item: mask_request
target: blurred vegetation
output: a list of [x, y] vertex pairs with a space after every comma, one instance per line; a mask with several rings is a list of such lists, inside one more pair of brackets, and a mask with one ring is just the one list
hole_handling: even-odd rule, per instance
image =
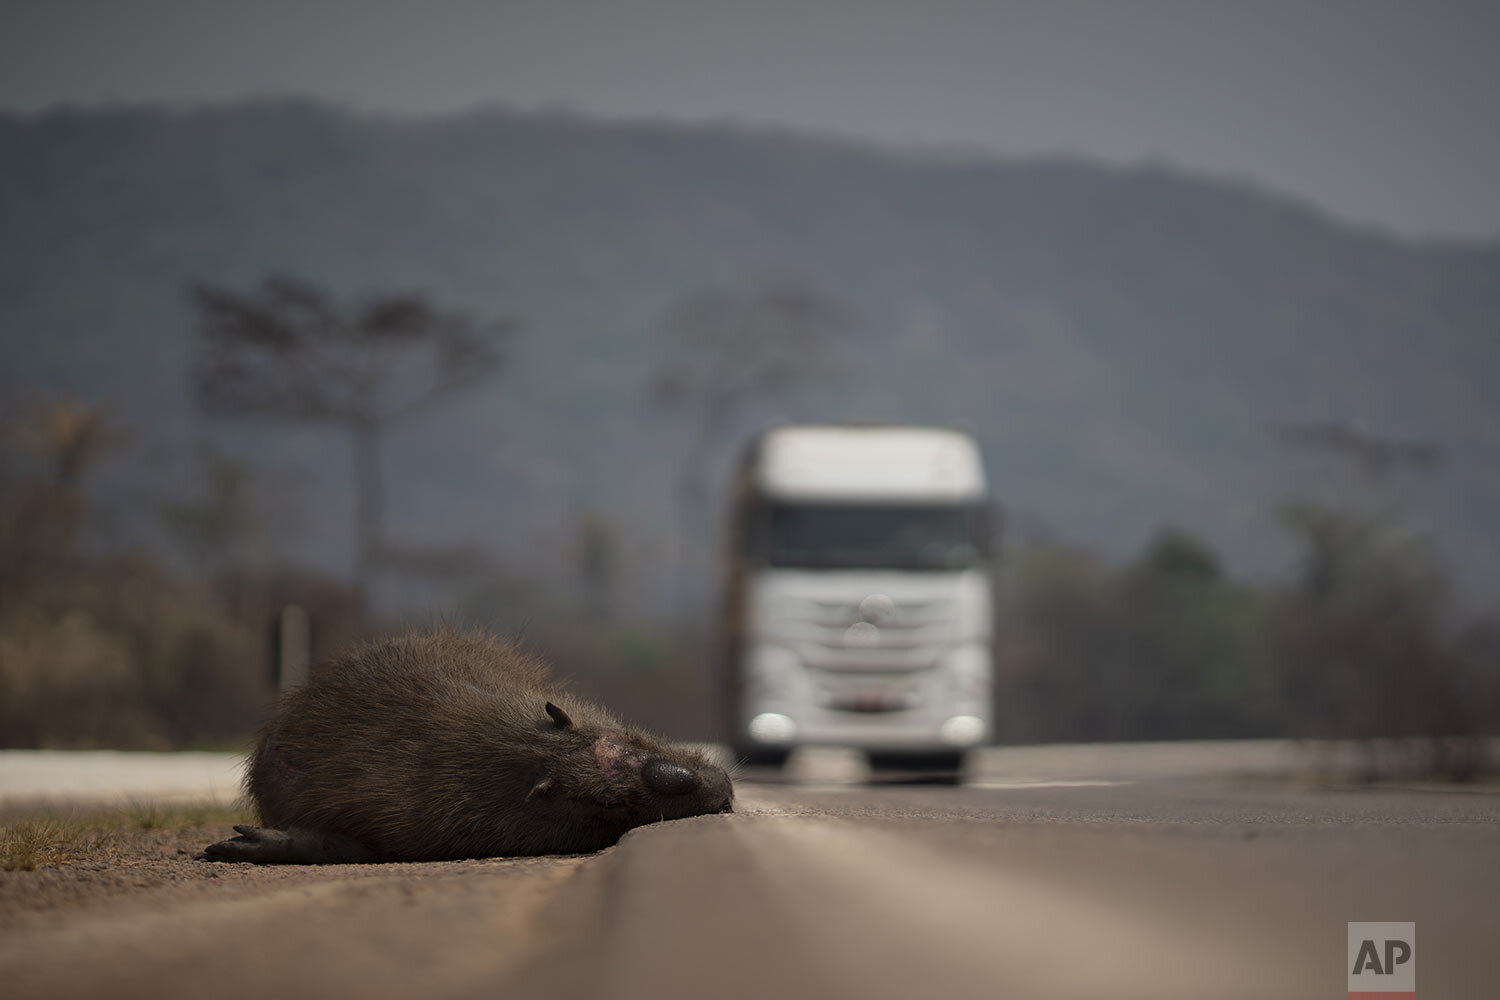
[[1028, 543], [1008, 570], [998, 644], [1000, 729], [1007, 740], [1112, 740], [1273, 736], [1358, 741], [1366, 747], [1369, 777], [1381, 773], [1377, 752], [1387, 740], [1426, 759], [1403, 762], [1403, 770], [1466, 780], [1500, 764], [1488, 758], [1488, 741], [1500, 732], [1500, 617], [1464, 610], [1442, 561], [1426, 538], [1403, 527], [1394, 481], [1402, 476], [1429, 477], [1441, 465], [1442, 451], [1430, 443], [1394, 441], [1331, 423], [1277, 425], [1272, 431], [1289, 458], [1314, 460], [1312, 499], [1283, 502], [1270, 526], [1291, 543], [1295, 565], [1279, 582], [1253, 585], [1228, 578], [1208, 542], [1176, 530], [1164, 530], [1121, 569], [1045, 539]]
[[[494, 109], [442, 118], [396, 119], [289, 100], [200, 109], [106, 108], [0, 115], [0, 354], [0, 390], [29, 383], [108, 403], [148, 440], [192, 424], [198, 414], [186, 371], [199, 347], [181, 292], [191, 281], [254, 295], [268, 272], [312, 278], [347, 319], [372, 289], [417, 289], [473, 317], [522, 316], [529, 335], [504, 343], [504, 374], [389, 432], [383, 449], [391, 533], [422, 544], [492, 539], [497, 556], [564, 588], [574, 515], [597, 510], [622, 527], [621, 563], [637, 568], [620, 610], [655, 621], [673, 609], [685, 463], [705, 429], [706, 396], [653, 412], [643, 387], [692, 359], [666, 328], [675, 309], [692, 330], [722, 325], [758, 293], [746, 276], [794, 274], [859, 318], [836, 336], [837, 378], [738, 418], [786, 408], [810, 419], [931, 422], [972, 430], [1009, 503], [1045, 514], [1062, 532], [1123, 563], [1159, 523], [1196, 525], [1236, 570], [1264, 577], [1284, 564], [1283, 551], [1265, 546], [1261, 515], [1280, 497], [1279, 458], [1261, 433], [1264, 421], [1341, 418], [1360, 428], [1440, 442], [1453, 474], [1413, 497], [1413, 513], [1439, 534], [1457, 580], [1500, 594], [1500, 537], [1488, 528], [1500, 499], [1500, 397], [1490, 388], [1500, 367], [1500, 243], [1415, 243], [1345, 223], [1270, 190], [1178, 170], [884, 148], [781, 130], [621, 121]], [[341, 574], [353, 559], [348, 440], [330, 423], [275, 428], [239, 419], [212, 426], [213, 440], [230, 456], [273, 455], [295, 468], [303, 528], [298, 560]], [[700, 463], [708, 511], [718, 511], [741, 425], [718, 437]], [[713, 543], [703, 537], [689, 562], [710, 563]]]
[[1323, 505], [1295, 504], [1283, 509], [1284, 522], [1301, 542], [1302, 564], [1294, 585], [1281, 597], [1274, 638], [1290, 728], [1300, 735], [1341, 739], [1419, 738], [1427, 741], [1433, 770], [1457, 778], [1471, 778], [1486, 765], [1484, 738], [1500, 732], [1500, 657], [1475, 639], [1494, 632], [1495, 620], [1457, 621], [1446, 577], [1426, 544], [1388, 523]]
[[268, 579], [251, 580], [240, 567], [215, 576], [181, 576], [142, 553], [89, 554], [78, 541], [90, 513], [87, 485], [90, 464], [105, 452], [86, 441], [121, 440], [103, 409], [64, 401], [37, 405], [14, 418], [6, 429], [5, 474], [0, 477], [0, 745], [15, 747], [72, 747], [165, 748], [237, 744], [256, 726], [272, 694], [266, 627], [276, 590], [289, 589]]
[[[1233, 579], [1209, 542], [1180, 530], [1164, 529], [1121, 566], [1053, 541], [1033, 539], [1014, 553], [1004, 571], [997, 645], [999, 731], [1007, 742], [1290, 736], [1357, 741], [1415, 740], [1427, 757], [1419, 769], [1461, 780], [1488, 770], [1486, 739], [1500, 733], [1500, 621], [1461, 616], [1438, 557], [1421, 538], [1401, 529], [1399, 519], [1322, 502], [1284, 504], [1277, 520], [1297, 551], [1296, 570], [1276, 586]], [[242, 744], [273, 696], [268, 622], [291, 599], [311, 609], [320, 627], [317, 655], [324, 656], [358, 635], [358, 599], [348, 586], [288, 571], [236, 566], [234, 540], [254, 518], [241, 470], [210, 454], [203, 494], [161, 510], [182, 527], [189, 568], [174, 572], [140, 554], [89, 556], [76, 542], [88, 510], [90, 464], [128, 439], [102, 410], [67, 402], [35, 407], [12, 423], [0, 491], [0, 745], [23, 747], [177, 747]], [[700, 655], [704, 637], [692, 628], [634, 625], [613, 610], [618, 574], [614, 525], [592, 512], [578, 517], [573, 584], [554, 592], [522, 577], [497, 577], [473, 592], [463, 622], [516, 631], [552, 661], [561, 679], [639, 724], [682, 738], [714, 739], [708, 707], [713, 679]]]
[[1487, 742], [1500, 733], [1500, 620], [1459, 618], [1445, 576], [1429, 548], [1387, 521], [1319, 504], [1288, 504], [1281, 512], [1282, 525], [1297, 541], [1301, 564], [1290, 582], [1259, 588], [1227, 579], [1207, 544], [1177, 531], [1162, 532], [1130, 565], [1114, 570], [1081, 552], [1054, 546], [1034, 547], [1011, 569], [998, 642], [1000, 731], [1007, 742], [1252, 737], [1278, 736], [1363, 741], [1369, 749], [1369, 777], [1377, 776], [1376, 742], [1402, 739], [1426, 760], [1407, 762], [1406, 770], [1466, 781], [1495, 766]]
[[[1209, 542], [1177, 529], [1164, 529], [1119, 567], [1041, 534], [1019, 545], [1003, 574], [997, 647], [999, 732], [1012, 742], [1293, 736], [1355, 741], [1414, 740], [1427, 749], [1421, 770], [1462, 780], [1489, 769], [1486, 739], [1500, 733], [1500, 621], [1461, 616], [1439, 556], [1392, 513], [1378, 509], [1382, 485], [1403, 466], [1429, 473], [1436, 451], [1319, 426], [1316, 433], [1277, 430], [1281, 439], [1356, 475], [1343, 497], [1284, 503], [1276, 520], [1296, 552], [1296, 569], [1277, 586], [1232, 579]], [[177, 572], [141, 553], [90, 554], [79, 538], [91, 512], [88, 480], [99, 461], [132, 446], [131, 438], [102, 407], [64, 399], [19, 408], [5, 426], [0, 482], [0, 745], [25, 747], [177, 747], [239, 744], [247, 738], [272, 699], [270, 620], [291, 600], [310, 609], [319, 625], [318, 657], [359, 635], [362, 602], [353, 588], [250, 558], [260, 526], [251, 469], [208, 447], [199, 449], [200, 487], [182, 497], [150, 501], [187, 559]], [[618, 612], [620, 524], [592, 510], [576, 516], [571, 580], [557, 590], [487, 568], [467, 600], [467, 623], [523, 632], [568, 682], [640, 724], [680, 737], [714, 739], [703, 635], [686, 624], [644, 627]], [[15, 849], [26, 859], [45, 851], [23, 836]]]
[[[66, 401], [20, 410], [6, 428], [0, 458], [0, 747], [157, 749], [243, 746], [269, 709], [274, 692], [272, 622], [281, 607], [292, 602], [309, 610], [315, 625], [315, 659], [325, 658], [364, 633], [401, 628], [411, 620], [399, 612], [361, 626], [361, 601], [353, 587], [279, 563], [261, 564], [251, 556], [258, 520], [247, 468], [210, 448], [201, 451], [202, 485], [186, 498], [146, 498], [187, 558], [177, 571], [140, 552], [92, 555], [79, 543], [82, 529], [93, 514], [87, 482], [91, 463], [108, 453], [97, 442], [113, 441], [123, 450], [127, 439], [102, 408]], [[679, 736], [709, 738], [702, 728], [705, 678], [687, 640], [668, 631], [621, 624], [612, 608], [617, 581], [615, 526], [599, 515], [583, 515], [577, 523], [575, 601], [488, 569], [470, 596], [463, 623], [520, 632], [555, 664], [559, 677], [639, 724]]]
[[[1163, 169], [915, 154], [767, 130], [592, 122], [569, 115], [491, 111], [429, 122], [370, 118], [294, 101], [185, 112], [143, 109], [0, 115], [0, 289], [0, 399], [40, 385], [73, 399], [9, 414], [0, 475], [0, 743], [12, 746], [176, 746], [243, 741], [271, 696], [269, 622], [286, 602], [310, 609], [316, 659], [360, 634], [361, 602], [342, 567], [382, 568], [384, 628], [456, 610], [461, 622], [520, 632], [578, 686], [634, 719], [676, 735], [711, 737], [701, 624], [682, 618], [678, 566], [707, 566], [733, 448], [764, 417], [936, 422], [974, 431], [1002, 497], [1054, 526], [1009, 553], [999, 639], [1001, 732], [1008, 741], [1272, 735], [1421, 739], [1445, 774], [1476, 769], [1476, 734], [1496, 733], [1500, 624], [1485, 615], [1500, 584], [1491, 513], [1500, 496], [1495, 378], [1500, 244], [1418, 245], [1345, 225], [1271, 193]], [[1330, 414], [1376, 429], [1399, 419], [1406, 442], [1331, 422], [1281, 424], [1283, 446], [1358, 469], [1355, 487], [1286, 506], [1268, 526], [1286, 456], [1265, 445], [1264, 420]], [[539, 333], [506, 345], [503, 390], [481, 384], [496, 358], [465, 347], [409, 368], [406, 333], [514, 311]], [[309, 361], [299, 381], [224, 391], [256, 363], [229, 332]], [[1442, 465], [1454, 472], [1408, 493], [1411, 522], [1360, 498]], [[182, 433], [203, 413], [231, 411], [298, 422], [261, 438], [249, 420], [219, 421], [208, 440]], [[335, 350], [380, 331], [405, 345], [383, 356]], [[365, 486], [352, 488], [347, 441], [363, 423]], [[418, 296], [359, 298], [370, 287], [424, 288], [453, 312]], [[472, 381], [472, 390], [407, 420], [406, 410]], [[1449, 565], [1403, 524], [1440, 531]], [[367, 359], [365, 397], [338, 391]], [[317, 276], [320, 285], [258, 276], [283, 270]], [[197, 334], [180, 292], [196, 281]], [[349, 531], [359, 489], [373, 500]]]
[[[1319, 424], [1315, 431], [1276, 431], [1291, 451], [1310, 452], [1354, 475], [1352, 487], [1323, 498], [1282, 504], [1276, 520], [1296, 555], [1295, 570], [1277, 585], [1233, 579], [1209, 541], [1166, 528], [1120, 566], [1040, 532], [1021, 542], [1004, 571], [997, 644], [999, 732], [1010, 742], [1292, 736], [1365, 742], [1397, 739], [1424, 748], [1418, 771], [1466, 780], [1490, 769], [1486, 740], [1500, 732], [1500, 620], [1462, 616], [1436, 551], [1380, 504], [1383, 485], [1404, 467], [1430, 474], [1437, 451]], [[0, 482], [0, 746], [161, 748], [244, 744], [274, 694], [268, 625], [286, 602], [308, 607], [319, 627], [316, 657], [326, 656], [362, 632], [358, 589], [256, 557], [262, 528], [253, 469], [206, 445], [198, 449], [196, 490], [147, 500], [185, 557], [179, 570], [139, 552], [94, 553], [79, 541], [91, 516], [90, 478], [98, 463], [133, 447], [132, 437], [100, 406], [61, 399], [17, 409], [5, 426]], [[560, 588], [482, 565], [466, 602], [465, 623], [518, 631], [554, 663], [560, 677], [633, 721], [680, 738], [716, 739], [702, 632], [684, 620], [668, 626], [641, 625], [619, 611], [621, 525], [605, 512], [585, 511], [575, 517], [570, 579]], [[40, 828], [17, 833], [8, 849], [23, 866], [52, 856], [57, 838]], [[428, 560], [427, 570], [462, 577], [476, 568]]]
[[1028, 552], [1011, 572], [1013, 589], [999, 631], [1001, 731], [1009, 741], [1173, 739], [1267, 735], [1279, 729], [1266, 630], [1271, 610], [1268, 595], [1224, 578], [1214, 553], [1203, 543], [1179, 532], [1164, 532], [1124, 570], [1111, 570], [1085, 554], [1055, 547]]

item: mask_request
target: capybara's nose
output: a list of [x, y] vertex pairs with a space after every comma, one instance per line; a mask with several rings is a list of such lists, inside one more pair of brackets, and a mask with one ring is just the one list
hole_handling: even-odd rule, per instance
[[642, 767], [641, 776], [647, 787], [660, 794], [668, 796], [679, 796], [696, 790], [700, 784], [699, 778], [690, 768], [662, 759], [654, 759], [649, 761]]

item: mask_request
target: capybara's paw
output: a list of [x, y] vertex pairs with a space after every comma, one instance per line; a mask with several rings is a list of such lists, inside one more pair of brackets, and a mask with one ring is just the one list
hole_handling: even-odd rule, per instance
[[302, 864], [367, 863], [379, 859], [359, 841], [342, 834], [326, 834], [316, 830], [294, 826], [286, 830], [235, 824], [236, 837], [208, 846], [200, 856], [201, 860], [266, 864]]
[[278, 830], [248, 825], [235, 825], [236, 837], [207, 846], [200, 856], [203, 861], [244, 862], [263, 864], [287, 863], [291, 852], [292, 838], [288, 833]]

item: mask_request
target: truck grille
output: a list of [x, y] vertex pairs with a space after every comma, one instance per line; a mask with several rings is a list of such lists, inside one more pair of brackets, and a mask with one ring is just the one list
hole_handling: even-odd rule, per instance
[[812, 600], [784, 619], [785, 639], [808, 666], [832, 670], [907, 671], [932, 667], [957, 638], [956, 605], [950, 600], [888, 602], [879, 614], [870, 614], [868, 606], [862, 611], [860, 604]]

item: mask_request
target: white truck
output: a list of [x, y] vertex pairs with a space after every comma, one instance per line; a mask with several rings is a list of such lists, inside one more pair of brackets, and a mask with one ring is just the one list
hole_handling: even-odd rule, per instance
[[774, 428], [752, 441], [737, 470], [728, 530], [725, 630], [729, 727], [736, 752], [751, 762], [776, 762], [797, 745], [839, 745], [866, 750], [873, 764], [957, 767], [968, 749], [992, 739], [993, 536], [992, 505], [978, 449], [970, 436], [953, 430], [902, 426], [803, 425]]

